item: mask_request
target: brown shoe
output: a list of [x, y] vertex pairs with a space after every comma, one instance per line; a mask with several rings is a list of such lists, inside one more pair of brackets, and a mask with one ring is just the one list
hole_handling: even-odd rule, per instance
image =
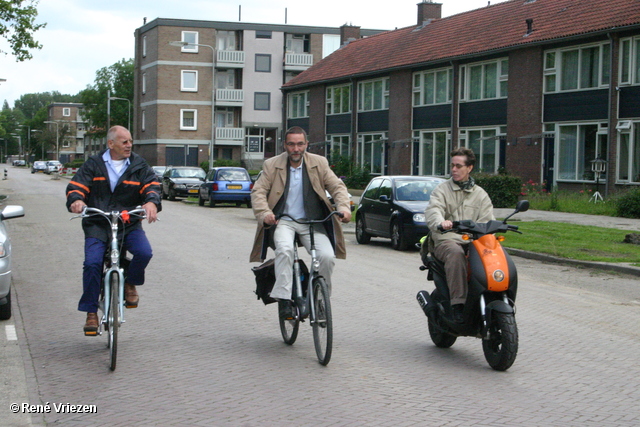
[[97, 335], [98, 325], [98, 320], [97, 313], [87, 313], [86, 324], [85, 322], [84, 328], [84, 332], [85, 336], [95, 336]]
[[138, 307], [139, 297], [135, 286], [125, 283], [124, 294], [125, 292], [125, 308], [134, 308]]

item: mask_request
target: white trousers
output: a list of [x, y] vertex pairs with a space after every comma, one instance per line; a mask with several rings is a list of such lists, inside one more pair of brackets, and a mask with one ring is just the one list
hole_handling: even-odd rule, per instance
[[[310, 254], [311, 245], [308, 225], [299, 224], [292, 221], [280, 219], [274, 233], [273, 238], [275, 246], [275, 270], [276, 282], [270, 295], [272, 298], [283, 299], [291, 299], [292, 295], [293, 279], [294, 239], [297, 232], [299, 236], [302, 244]], [[335, 263], [335, 256], [333, 248], [322, 224], [314, 224], [314, 237], [317, 257], [319, 261], [319, 274], [325, 278], [330, 294], [331, 290], [331, 277]]]

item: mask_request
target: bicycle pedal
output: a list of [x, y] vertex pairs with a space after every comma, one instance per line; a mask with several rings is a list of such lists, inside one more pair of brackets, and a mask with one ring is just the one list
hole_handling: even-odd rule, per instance
[[84, 335], [87, 336], [96, 336], [98, 335], [97, 331], [84, 331]]

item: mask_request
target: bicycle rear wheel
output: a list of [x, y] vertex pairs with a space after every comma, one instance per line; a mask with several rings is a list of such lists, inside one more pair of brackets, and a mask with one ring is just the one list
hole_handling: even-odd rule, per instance
[[315, 311], [314, 316], [311, 320], [313, 331], [315, 349], [319, 362], [323, 365], [327, 365], [331, 359], [332, 349], [332, 340], [333, 336], [332, 329], [332, 316], [328, 288], [325, 279], [321, 277], [318, 277], [313, 280], [312, 293], [313, 303]]
[[[286, 344], [291, 345], [296, 341], [298, 334], [300, 320], [299, 319], [299, 315], [295, 315], [295, 319], [287, 320], [283, 319], [279, 317], [280, 328], [283, 339]], [[297, 310], [294, 305], [294, 310]]]
[[117, 346], [118, 332], [121, 321], [121, 312], [119, 292], [119, 276], [116, 272], [112, 272], [109, 278], [110, 296], [109, 306], [107, 316], [108, 338], [108, 345], [110, 352], [110, 370], [114, 371], [116, 369], [117, 353]]

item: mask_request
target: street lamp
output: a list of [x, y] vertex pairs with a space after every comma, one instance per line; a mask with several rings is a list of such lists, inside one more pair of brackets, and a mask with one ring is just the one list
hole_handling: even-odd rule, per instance
[[212, 94], [211, 129], [211, 140], [209, 150], [209, 168], [213, 167], [213, 156], [216, 138], [215, 112], [216, 96], [216, 83], [215, 78], [216, 56], [216, 49], [212, 46], [204, 44], [200, 44], [183, 41], [172, 41], [168, 43], [172, 46], [182, 47], [189, 46], [200, 46], [210, 48], [212, 51]]
[[56, 130], [56, 159], [54, 160], [59, 160], [59, 123], [55, 121], [44, 121], [43, 123], [51, 124], [55, 124], [57, 129]]
[[[32, 130], [30, 130], [30, 136], [35, 132], [42, 132], [42, 130], [34, 129]], [[42, 150], [42, 154], [41, 157], [44, 161], [44, 144], [41, 145]], [[34, 157], [35, 155], [35, 149], [34, 151]]]
[[[126, 98], [114, 97], [110, 96], [110, 90], [108, 90], [108, 97], [107, 114], [109, 122], [110, 120], [110, 101], [113, 100], [124, 100], [128, 102], [128, 124], [127, 129], [131, 132], [130, 124], [131, 102], [130, 100]], [[108, 124], [109, 129], [111, 125], [110, 123], [109, 123]]]

